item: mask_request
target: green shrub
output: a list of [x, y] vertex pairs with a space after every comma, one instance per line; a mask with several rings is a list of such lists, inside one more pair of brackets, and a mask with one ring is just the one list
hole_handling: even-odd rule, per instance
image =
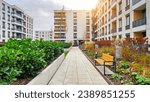
[[70, 42], [65, 42], [64, 44], [64, 48], [70, 48], [72, 45], [72, 43]]
[[39, 40], [41, 41], [35, 40], [37, 41], [33, 41], [30, 39], [24, 39], [20, 40], [10, 39], [4, 46], [0, 48], [0, 84], [8, 84], [15, 80], [17, 79], [15, 78], [20, 78], [33, 77], [37, 75], [39, 70], [45, 67], [46, 67], [47, 63], [50, 63], [61, 54], [63, 53], [63, 44], [60, 42], [54, 42]]
[[21, 75], [19, 74], [22, 73], [21, 69], [17, 66], [18, 60], [20, 55], [22, 55], [22, 52], [12, 49], [9, 49], [5, 47], [1, 48], [0, 49], [0, 84], [9, 84], [11, 82], [16, 80], [16, 76], [17, 76]]

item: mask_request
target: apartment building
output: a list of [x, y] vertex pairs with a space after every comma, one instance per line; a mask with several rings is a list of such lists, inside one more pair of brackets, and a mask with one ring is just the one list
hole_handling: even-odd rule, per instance
[[90, 31], [92, 31], [91, 22], [91, 12], [87, 10], [65, 10], [61, 9], [63, 10], [54, 10], [54, 35], [53, 40], [60, 41], [64, 41], [71, 42], [69, 41], [73, 42], [74, 45], [79, 45], [79, 43], [87, 40], [91, 40], [92, 36], [92, 32]]
[[36, 40], [44, 39], [42, 40], [46, 41], [51, 41], [52, 39], [52, 33], [53, 35], [52, 31], [35, 31], [34, 38]]
[[[95, 39], [98, 40], [110, 40], [114, 37], [119, 38], [130, 38], [128, 37], [135, 38], [148, 37], [149, 41], [149, 43], [150, 45], [150, 12], [149, 14], [150, 6], [150, 0], [99, 0], [97, 4], [97, 7], [93, 10], [94, 14], [93, 16], [97, 18], [96, 22], [94, 22], [93, 27], [96, 26], [95, 30], [93, 31], [95, 36]], [[150, 46], [149, 46], [149, 50], [150, 50]]]
[[14, 5], [11, 5], [6, 2], [2, 0], [0, 0], [0, 8], [1, 6], [0, 11], [0, 42], [7, 42], [9, 38], [14, 38], [18, 39], [25, 38], [33, 38], [33, 18], [26, 14], [23, 10], [18, 7]]

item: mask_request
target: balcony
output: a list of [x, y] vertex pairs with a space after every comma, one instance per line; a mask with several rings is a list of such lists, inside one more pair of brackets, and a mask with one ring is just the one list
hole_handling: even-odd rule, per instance
[[125, 9], [126, 11], [130, 9], [130, 5], [129, 5], [125, 7]]
[[65, 32], [67, 30], [54, 30], [54, 32]]
[[116, 14], [112, 14], [111, 18], [113, 19], [118, 16]]
[[54, 39], [66, 39], [66, 37], [54, 37]]
[[136, 27], [144, 25], [146, 25], [147, 21], [146, 22], [146, 17], [142, 18], [144, 19], [138, 19], [140, 20], [133, 21], [133, 28]]
[[143, 0], [132, 0], [132, 5], [134, 5]]
[[117, 32], [116, 28], [115, 28], [111, 30], [111, 33], [116, 33]]

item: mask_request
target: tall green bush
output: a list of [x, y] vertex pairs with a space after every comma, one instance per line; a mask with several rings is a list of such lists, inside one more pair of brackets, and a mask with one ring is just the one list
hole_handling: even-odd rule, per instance
[[37, 41], [33, 41], [30, 39], [24, 39], [20, 40], [10, 39], [4, 46], [0, 48], [0, 84], [8, 84], [15, 80], [17, 79], [15, 78], [20, 78], [33, 77], [37, 75], [39, 70], [42, 68], [46, 67], [46, 65], [50, 63], [63, 52], [63, 46], [61, 42], [54, 42], [39, 40], [41, 41], [35, 40]]

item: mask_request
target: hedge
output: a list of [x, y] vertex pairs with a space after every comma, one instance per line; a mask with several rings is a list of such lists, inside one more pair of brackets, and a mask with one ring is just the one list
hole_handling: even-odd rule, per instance
[[9, 84], [14, 81], [18, 79], [18, 78], [22, 78], [33, 77], [37, 75], [39, 70], [45, 67], [55, 59], [63, 53], [63, 44], [60, 42], [54, 42], [39, 40], [41, 41], [35, 40], [37, 41], [33, 41], [30, 39], [24, 39], [20, 40], [10, 39], [4, 46], [0, 48], [0, 84]]

